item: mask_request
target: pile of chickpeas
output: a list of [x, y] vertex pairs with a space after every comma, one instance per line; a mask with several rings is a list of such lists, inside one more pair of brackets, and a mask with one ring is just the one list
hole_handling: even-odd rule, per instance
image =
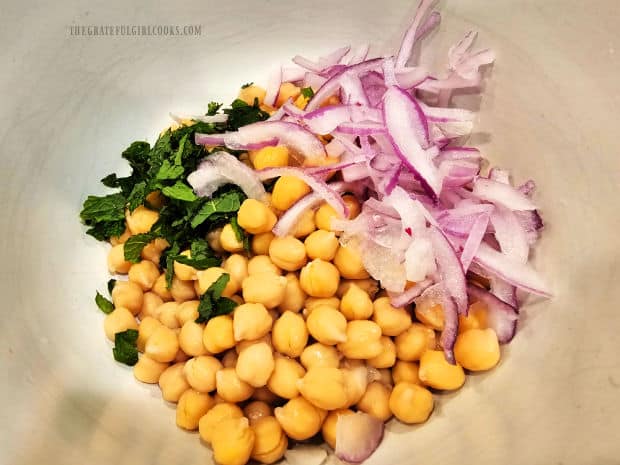
[[[201, 439], [213, 449], [215, 460], [222, 465], [243, 465], [251, 459], [268, 465], [280, 459], [292, 441], [304, 441], [320, 434], [328, 445], [335, 447], [337, 417], [361, 411], [387, 422], [392, 417], [408, 425], [427, 421], [433, 409], [433, 390], [456, 390], [464, 384], [466, 371], [488, 370], [498, 363], [500, 354], [497, 336], [486, 324], [486, 309], [479, 303], [472, 304], [468, 317], [462, 317], [455, 349], [456, 365], [448, 364], [439, 345], [439, 332], [444, 328], [441, 305], [418, 305], [415, 309], [391, 306], [389, 297], [367, 273], [355, 244], [341, 245], [329, 222], [338, 215], [327, 203], [304, 215], [290, 235], [276, 238], [271, 231], [279, 216], [311, 189], [296, 177], [284, 176], [277, 180], [271, 195], [263, 201], [248, 199], [242, 204], [237, 216], [238, 224], [251, 235], [251, 253], [247, 253], [229, 224], [207, 236], [212, 248], [226, 257], [221, 266], [200, 270], [175, 262], [172, 288], [166, 289], [165, 275], [158, 266], [161, 253], [170, 244], [157, 238], [143, 249], [141, 262], [133, 264], [124, 260], [123, 243], [132, 235], [147, 232], [158, 218], [158, 212], [142, 206], [127, 215], [127, 231], [113, 240], [108, 262], [110, 273], [128, 273], [128, 281], [118, 281], [111, 294], [115, 310], [105, 317], [104, 330], [111, 341], [116, 333], [130, 328], [139, 330], [137, 345], [141, 354], [133, 375], [142, 383], [158, 383], [165, 401], [176, 403], [176, 423], [182, 429], [199, 431]], [[204, 324], [196, 322], [200, 297], [223, 272], [231, 276], [223, 294], [239, 304], [231, 314], [214, 317]], [[266, 147], [249, 155], [247, 162], [257, 169], [289, 164], [287, 147]], [[352, 219], [360, 212], [360, 205], [353, 195], [344, 195]], [[157, 192], [149, 197], [149, 205], [157, 205]]]

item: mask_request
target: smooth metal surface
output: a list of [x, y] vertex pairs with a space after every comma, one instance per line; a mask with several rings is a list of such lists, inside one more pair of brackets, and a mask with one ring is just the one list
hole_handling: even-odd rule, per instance
[[[0, 463], [13, 465], [54, 464], [206, 464], [211, 456], [195, 434], [184, 433], [174, 425], [174, 409], [161, 400], [157, 389], [136, 383], [130, 370], [115, 363], [102, 330], [103, 316], [92, 303], [95, 289], [104, 290], [106, 281], [105, 246], [85, 236], [77, 215], [85, 195], [102, 189], [97, 180], [123, 166], [119, 153], [133, 140], [143, 138], [153, 141], [158, 131], [169, 123], [168, 111], [201, 113], [210, 99], [229, 101], [238, 86], [248, 81], [263, 82], [271, 66], [298, 53], [313, 56], [342, 44], [370, 41], [385, 51], [397, 44], [413, 5], [404, 1], [272, 1], [256, 2], [188, 0], [155, 4], [132, 0], [39, 2], [3, 0], [0, 10], [0, 168], [2, 173], [0, 231], [2, 322], [0, 326]], [[461, 392], [442, 396], [429, 423], [412, 428], [392, 423], [385, 442], [367, 464], [479, 464], [603, 465], [620, 463], [620, 379], [618, 290], [620, 286], [618, 200], [620, 180], [618, 125], [620, 60], [620, 12], [616, 0], [577, 1], [453, 0], [443, 2], [441, 33], [432, 40], [443, 51], [470, 27], [480, 30], [480, 44], [494, 47], [498, 56], [484, 99], [476, 140], [493, 163], [512, 168], [518, 181], [534, 177], [539, 187], [536, 197], [548, 226], [536, 254], [536, 264], [552, 283], [557, 297], [548, 302], [536, 301], [526, 308], [520, 331], [494, 372], [470, 377]], [[72, 24], [203, 24], [203, 36], [170, 38], [70, 37], [66, 28]]]

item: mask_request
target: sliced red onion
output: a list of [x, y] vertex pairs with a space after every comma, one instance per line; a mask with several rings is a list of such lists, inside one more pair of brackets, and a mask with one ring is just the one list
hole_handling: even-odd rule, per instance
[[284, 454], [285, 461], [283, 463], [286, 465], [323, 465], [328, 455], [324, 449], [311, 445], [297, 444], [294, 448], [288, 449]]
[[325, 145], [325, 149], [329, 157], [340, 157], [345, 153], [346, 149], [340, 141], [336, 139], [332, 139], [329, 143]]
[[354, 414], [338, 416], [336, 427], [336, 442], [335, 453], [338, 458], [350, 463], [360, 463], [367, 459], [377, 448], [383, 439], [384, 429], [384, 425], [383, 421], [371, 415], [361, 412], [357, 412]]
[[415, 41], [422, 39], [429, 33], [439, 25], [441, 21], [441, 14], [437, 11], [433, 11], [427, 18], [424, 22], [417, 30], [415, 36]]
[[477, 217], [464, 244], [460, 259], [463, 269], [466, 273], [486, 233], [489, 222], [489, 214], [482, 214]]
[[308, 210], [320, 204], [323, 199], [321, 196], [316, 193], [310, 193], [305, 196], [288, 209], [279, 219], [272, 231], [276, 236], [281, 237], [290, 234], [294, 229], [302, 215]]
[[419, 103], [429, 121], [434, 122], [469, 122], [473, 121], [476, 114], [468, 110], [456, 108], [447, 108], [433, 107], [420, 102]]
[[429, 70], [424, 66], [417, 66], [415, 67], [411, 67], [395, 69], [395, 77], [398, 87], [405, 89], [411, 89], [416, 87], [423, 83], [427, 79], [429, 78]]
[[291, 82], [293, 83], [302, 81], [305, 77], [306, 71], [305, 69], [297, 67], [281, 67], [281, 76], [282, 82]]
[[546, 297], [551, 297], [551, 294], [544, 282], [537, 272], [527, 264], [515, 260], [500, 252], [492, 248], [487, 244], [483, 242], [480, 246], [473, 261], [483, 268], [503, 279], [507, 282], [517, 287], [532, 293]]
[[428, 277], [435, 273], [437, 269], [436, 260], [433, 247], [432, 242], [428, 234], [417, 234], [411, 241], [409, 246], [405, 252], [405, 272], [407, 281], [416, 282], [424, 281]]
[[350, 105], [359, 105], [366, 108], [369, 104], [369, 101], [365, 93], [361, 82], [358, 76], [351, 74], [345, 74], [341, 80], [341, 99], [343, 103]]
[[510, 177], [510, 173], [506, 170], [501, 169], [497, 167], [494, 167], [490, 169], [488, 178], [495, 181], [505, 184], [511, 185]]
[[341, 124], [352, 122], [382, 122], [382, 116], [379, 110], [351, 105], [335, 105], [324, 107], [319, 109], [305, 114], [303, 120], [305, 125], [316, 134], [328, 134]]
[[451, 364], [456, 364], [453, 349], [458, 335], [459, 319], [459, 313], [457, 307], [453, 299], [449, 296], [447, 291], [441, 292], [442, 298], [442, 307], [444, 319], [444, 327], [441, 333], [440, 339], [440, 343], [447, 361]]
[[524, 195], [512, 186], [488, 179], [480, 177], [475, 180], [472, 192], [475, 196], [487, 201], [501, 205], [512, 210], [535, 210], [536, 206]]
[[[256, 172], [251, 169], [231, 154], [224, 152], [216, 152], [211, 154], [202, 161], [196, 170], [188, 176], [188, 181], [197, 194], [203, 196], [209, 196], [221, 185], [227, 183], [232, 183], [238, 185], [249, 198], [259, 199], [263, 199], [266, 193], [263, 184], [259, 179]], [[227, 182], [220, 182], [223, 178]]]
[[490, 283], [490, 287], [491, 293], [504, 302], [512, 306], [518, 311], [518, 303], [516, 293], [516, 287], [495, 276], [491, 276], [489, 279]]
[[418, 29], [423, 22], [424, 18], [436, 0], [422, 0], [419, 5], [413, 20], [402, 41], [396, 60], [396, 65], [399, 69], [405, 66], [411, 55], [416, 39], [424, 34], [418, 34]]
[[502, 207], [498, 207], [491, 215], [490, 219], [494, 229], [494, 234], [500, 246], [502, 252], [513, 259], [523, 263], [527, 262], [529, 254], [529, 246], [526, 233], [512, 211]]
[[357, 64], [365, 60], [366, 60], [370, 48], [370, 44], [362, 44], [356, 48], [349, 51], [349, 53], [340, 60], [340, 63], [344, 65], [352, 65]]
[[273, 107], [276, 102], [282, 82], [282, 68], [280, 67], [271, 74], [267, 83], [266, 90], [266, 94], [263, 100], [263, 104]]
[[212, 146], [210, 147], [225, 146], [233, 150], [257, 150], [265, 147], [278, 145], [279, 139], [277, 138], [270, 138], [260, 141], [242, 143], [237, 132], [233, 132], [229, 133], [215, 135], [196, 133], [195, 136], [195, 143], [198, 145]]
[[319, 89], [327, 80], [327, 78], [314, 73], [309, 72], [305, 74], [303, 83], [304, 87], [310, 87], [314, 90]]
[[430, 279], [426, 279], [421, 282], [419, 282], [409, 288], [402, 293], [397, 294], [393, 293], [390, 296], [390, 300], [391, 304], [395, 307], [404, 307], [412, 302], [423, 293], [426, 289], [432, 285], [432, 281]]
[[384, 84], [386, 87], [395, 86], [399, 86], [396, 78], [394, 60], [391, 56], [385, 59], [382, 66]]
[[492, 294], [481, 288], [474, 285], [468, 284], [467, 291], [472, 302], [477, 301], [483, 303], [487, 309], [487, 320], [488, 326], [496, 332], [499, 343], [504, 344], [510, 342], [513, 338], [516, 332], [518, 317], [518, 313], [516, 308], [504, 302]]
[[314, 72], [318, 73], [331, 66], [336, 64], [349, 52], [351, 48], [349, 45], [335, 50], [324, 57], [321, 57], [315, 62], [300, 56], [295, 56], [292, 61], [302, 67]]
[[419, 201], [412, 199], [406, 191], [400, 187], [395, 187], [390, 195], [385, 198], [385, 200], [399, 215], [401, 219], [403, 230], [408, 228], [414, 235], [426, 233], [426, 219], [423, 212], [424, 208], [420, 205]]
[[288, 99], [281, 107], [287, 115], [293, 116], [297, 118], [301, 118], [304, 116], [305, 112], [297, 107], [292, 101], [292, 99]]
[[457, 308], [459, 314], [466, 314], [467, 310], [467, 302], [465, 274], [459, 259], [450, 243], [438, 228], [431, 226], [430, 231], [430, 237], [435, 253], [439, 274], [444, 288], [455, 301]]
[[347, 122], [343, 122], [335, 129], [339, 132], [347, 134], [358, 135], [363, 135], [384, 134], [388, 131], [382, 123], [371, 122], [357, 123]]

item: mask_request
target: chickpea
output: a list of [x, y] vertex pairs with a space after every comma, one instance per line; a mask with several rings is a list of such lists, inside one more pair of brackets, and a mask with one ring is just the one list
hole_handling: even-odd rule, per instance
[[125, 230], [120, 236], [114, 236], [110, 237], [110, 242], [112, 246], [115, 246], [119, 244], [123, 244], [131, 237], [131, 233], [126, 227]]
[[301, 395], [317, 407], [327, 410], [332, 410], [342, 408], [347, 405], [348, 398], [343, 371], [337, 368], [319, 367], [315, 367], [308, 370], [305, 376], [297, 383]]
[[[186, 281], [191, 281], [197, 279], [197, 271], [194, 267], [175, 261], [173, 264], [174, 272], [175, 276], [180, 279]], [[181, 251], [181, 255], [191, 258], [191, 254], [190, 250], [186, 250], [182, 252]]]
[[152, 288], [152, 292], [153, 292], [157, 295], [165, 302], [173, 300], [173, 298], [167, 286], [165, 275], [163, 272], [158, 279], [157, 279]]
[[389, 407], [389, 403], [391, 388], [378, 381], [374, 381], [369, 384], [364, 394], [356, 406], [358, 410], [373, 416], [385, 422], [393, 415]]
[[286, 399], [291, 399], [299, 395], [299, 390], [297, 384], [298, 380], [305, 376], [306, 370], [296, 361], [287, 357], [276, 354], [274, 369], [272, 374], [268, 381], [267, 386], [274, 394]]
[[251, 398], [253, 399], [264, 402], [268, 404], [275, 404], [281, 399], [269, 390], [267, 386], [266, 386], [255, 389], [254, 393]]
[[236, 349], [231, 349], [225, 352], [224, 356], [222, 358], [222, 363], [225, 368], [235, 368], [236, 365], [238, 360], [238, 356], [237, 347], [234, 348]]
[[143, 294], [143, 302], [141, 310], [139, 316], [141, 320], [147, 317], [152, 317], [156, 319], [159, 317], [158, 313], [155, 311], [163, 304], [163, 300], [156, 294], [152, 292], [147, 292]]
[[500, 356], [500, 349], [496, 333], [493, 329], [471, 329], [458, 335], [454, 348], [455, 357], [457, 362], [466, 369], [473, 371], [482, 371], [491, 369], [499, 362]]
[[171, 329], [175, 329], [179, 328], [179, 323], [177, 317], [178, 303], [174, 302], [166, 302], [159, 307], [156, 311], [159, 320], [163, 325], [168, 327]]
[[348, 219], [353, 219], [357, 217], [361, 212], [361, 205], [359, 201], [358, 201], [356, 197], [350, 194], [347, 194], [342, 197], [345, 204], [349, 212], [347, 218]]
[[336, 295], [341, 298], [342, 298], [348, 289], [354, 284], [368, 294], [371, 298], [375, 297], [379, 290], [378, 282], [373, 279], [369, 278], [368, 279], [352, 280], [342, 280], [338, 288]]
[[136, 364], [133, 368], [133, 372], [136, 379], [144, 383], [153, 384], [158, 383], [160, 377], [169, 365], [167, 363], [163, 363], [153, 360], [146, 355], [141, 356]]
[[281, 84], [276, 102], [276, 107], [282, 106], [289, 98], [294, 101], [299, 96], [301, 92], [301, 88], [289, 82], [285, 82]]
[[223, 368], [216, 373], [216, 385], [217, 393], [225, 400], [229, 402], [242, 402], [248, 399], [252, 396], [254, 389], [251, 385], [239, 378], [235, 368]]
[[188, 360], [185, 364], [183, 372], [188, 383], [194, 390], [207, 393], [216, 390], [216, 372], [223, 368], [222, 363], [213, 356], [205, 355], [201, 355]]
[[271, 259], [268, 255], [258, 255], [248, 260], [248, 274], [253, 275], [263, 273], [272, 273], [278, 275], [282, 275], [282, 271]]
[[415, 308], [415, 313], [416, 319], [428, 327], [438, 331], [444, 330], [444, 316], [441, 304], [435, 304], [431, 302], [421, 301]]
[[332, 219], [341, 219], [341, 217], [335, 210], [332, 206], [326, 203], [324, 203], [316, 210], [314, 219], [316, 224], [319, 229], [327, 231], [334, 231], [331, 227], [331, 223]]
[[313, 297], [332, 297], [338, 288], [340, 276], [337, 268], [330, 263], [319, 259], [315, 259], [303, 267], [300, 274], [300, 283], [303, 290], [309, 295]]
[[224, 402], [216, 404], [201, 417], [198, 424], [200, 436], [206, 443], [211, 444], [214, 431], [218, 428], [220, 423], [224, 420], [234, 418], [238, 419], [243, 418], [243, 412], [238, 406], [232, 403]]
[[273, 415], [273, 410], [271, 406], [265, 402], [261, 401], [252, 401], [244, 407], [243, 412], [244, 416], [248, 418], [250, 425], [252, 425], [261, 418], [267, 417]]
[[366, 320], [371, 317], [374, 309], [373, 307], [373, 303], [369, 295], [356, 284], [351, 284], [348, 289], [343, 295], [340, 305], [340, 309], [344, 316], [349, 320]]
[[181, 327], [189, 321], [195, 321], [199, 316], [198, 311], [198, 307], [200, 303], [198, 300], [190, 300], [179, 304], [176, 315], [178, 322]]
[[422, 355], [426, 350], [435, 348], [436, 343], [435, 336], [435, 332], [431, 329], [419, 323], [413, 323], [407, 330], [396, 337], [395, 341], [397, 357], [401, 360], [406, 361], [418, 361]]
[[203, 334], [203, 342], [208, 352], [216, 354], [224, 351], [235, 346], [233, 323], [233, 318], [229, 315], [222, 315], [213, 318], [208, 321]]
[[272, 191], [272, 198], [271, 202], [275, 209], [283, 211], [287, 210], [298, 200], [310, 193], [311, 189], [304, 181], [297, 177], [285, 175], [280, 177], [276, 182]]
[[402, 333], [410, 327], [412, 323], [412, 320], [410, 315], [405, 308], [401, 307], [398, 308], [391, 306], [389, 297], [380, 297], [374, 301], [373, 321], [379, 325], [384, 335], [389, 336], [397, 336]]
[[184, 363], [175, 363], [164, 370], [159, 379], [159, 386], [162, 392], [163, 399], [169, 402], [176, 403], [184, 392], [190, 387], [183, 373]]
[[217, 253], [221, 253], [225, 251], [220, 241], [220, 237], [223, 230], [223, 228], [217, 228], [212, 230], [207, 233], [205, 238], [208, 243], [210, 248]]
[[184, 302], [189, 300], [196, 299], [197, 295], [196, 294], [194, 281], [184, 281], [174, 276], [172, 282], [170, 290], [171, 295], [176, 302]]
[[139, 325], [138, 332], [137, 347], [140, 352], [144, 352], [146, 343], [148, 339], [153, 333], [161, 324], [158, 320], [152, 317], [147, 316], [141, 320]]
[[338, 249], [334, 258], [333, 263], [338, 269], [342, 277], [349, 279], [365, 279], [370, 277], [364, 266], [358, 249], [351, 243], [347, 245], [341, 245]]
[[288, 437], [300, 441], [308, 439], [320, 431], [323, 421], [327, 414], [325, 410], [316, 407], [304, 398], [299, 396], [288, 401], [284, 406], [274, 409], [274, 415], [286, 433]]
[[300, 315], [286, 310], [274, 324], [272, 331], [272, 340], [275, 349], [279, 352], [294, 358], [301, 355], [307, 343], [308, 337], [308, 332], [305, 321]]
[[275, 462], [282, 458], [288, 446], [288, 440], [276, 418], [272, 416], [259, 418], [254, 424], [250, 423], [255, 434], [255, 442], [251, 457], [258, 462], [266, 464], [270, 464]]
[[[365, 364], [358, 360], [345, 361], [343, 368], [341, 370], [343, 374], [345, 383], [345, 388], [347, 395], [347, 402], [345, 406], [348, 407], [358, 403], [366, 391], [369, 381], [369, 371]], [[360, 362], [357, 364], [351, 363], [353, 362]]]
[[233, 253], [238, 253], [244, 251], [244, 246], [243, 242], [238, 240], [235, 232], [230, 223], [224, 226], [221, 231], [219, 238], [219, 242], [222, 249], [228, 252]]
[[257, 170], [275, 167], [283, 167], [288, 166], [289, 154], [288, 148], [285, 146], [268, 146], [258, 150], [255, 154], [253, 162], [254, 168]]
[[159, 209], [163, 206], [165, 202], [165, 198], [161, 193], [161, 192], [157, 190], [151, 192], [147, 195], [145, 199], [148, 204], [149, 205], [153, 208], [155, 209]]
[[[222, 267], [213, 267], [197, 272], [198, 279], [195, 283], [195, 290], [198, 295], [203, 295], [216, 280], [226, 272]], [[236, 293], [239, 289], [239, 283], [232, 279], [229, 279], [221, 295], [225, 297], [230, 297]]]
[[173, 330], [163, 325], [157, 327], [146, 341], [144, 353], [154, 360], [160, 362], [170, 362], [174, 360], [179, 349], [179, 345], [177, 335]]
[[314, 309], [308, 317], [306, 323], [310, 334], [318, 341], [327, 345], [335, 345], [347, 340], [346, 331], [347, 327], [347, 323], [344, 315], [334, 308], [327, 306], [319, 306]]
[[123, 307], [129, 310], [133, 315], [137, 315], [141, 311], [143, 303], [143, 292], [141, 287], [136, 283], [129, 281], [117, 281], [112, 289], [111, 296], [115, 307]]
[[310, 297], [306, 299], [305, 305], [305, 309], [307, 314], [306, 317], [311, 313], [314, 308], [321, 306], [328, 306], [337, 309], [340, 307], [341, 300], [336, 297], [322, 298], [314, 297]]
[[302, 238], [307, 236], [317, 229], [314, 220], [314, 212], [311, 208], [302, 213], [293, 229], [291, 233], [294, 237], [298, 238]]
[[240, 283], [248, 276], [248, 260], [245, 256], [238, 254], [232, 254], [225, 260], [222, 266], [225, 271], [230, 275], [230, 279]]
[[260, 342], [251, 345], [240, 352], [235, 370], [240, 380], [244, 381], [253, 387], [261, 387], [266, 385], [274, 369], [274, 361], [272, 349], [266, 342]]
[[394, 383], [405, 382], [416, 384], [420, 384], [420, 380], [418, 375], [419, 367], [417, 363], [413, 362], [409, 362], [398, 360], [392, 369], [392, 375]]
[[149, 209], [141, 205], [132, 212], [126, 211], [125, 216], [128, 228], [133, 235], [147, 233], [149, 232], [152, 226], [159, 218], [159, 213]]
[[328, 346], [320, 343], [315, 343], [306, 347], [301, 354], [300, 359], [303, 366], [307, 369], [315, 367], [327, 367], [338, 368], [340, 364], [340, 355], [336, 349], [332, 346]]
[[434, 403], [431, 392], [417, 384], [405, 382], [399, 382], [393, 389], [389, 398], [389, 409], [402, 423], [412, 424], [425, 422], [429, 417], [432, 412]]
[[346, 357], [352, 359], [371, 359], [380, 355], [383, 350], [383, 346], [381, 342], [381, 329], [377, 324], [367, 320], [352, 320], [347, 324], [345, 342], [338, 344], [338, 350]]
[[155, 264], [159, 264], [162, 252], [171, 245], [163, 238], [156, 238], [145, 246], [142, 250], [141, 255], [142, 259], [149, 260]]
[[254, 446], [255, 438], [253, 430], [249, 426], [248, 418], [242, 418], [231, 418], [222, 420], [217, 426], [212, 434], [212, 441], [213, 455], [216, 462], [221, 465], [245, 465], [250, 458]]
[[479, 302], [475, 302], [469, 306], [469, 307], [467, 316], [459, 315], [459, 329], [458, 327], [459, 334], [469, 330], [470, 329], [487, 329], [487, 309], [485, 305]]
[[132, 263], [125, 260], [124, 255], [124, 244], [121, 243], [113, 246], [110, 250], [107, 258], [108, 268], [110, 273], [126, 274], [131, 269]]
[[284, 298], [287, 284], [287, 279], [269, 272], [267, 273], [250, 274], [242, 283], [242, 292], [244, 301], [254, 303], [260, 303], [269, 309], [274, 308], [281, 304]]
[[260, 338], [253, 340], [244, 340], [237, 343], [235, 347], [235, 350], [238, 355], [244, 350], [249, 347], [257, 343], [261, 342], [266, 344], [273, 349], [273, 345], [271, 339], [271, 334], [266, 334]]
[[396, 348], [394, 343], [392, 339], [386, 336], [382, 336], [380, 340], [382, 347], [382, 351], [379, 355], [368, 360], [368, 364], [373, 367], [378, 368], [390, 368], [395, 364], [396, 360]]
[[180, 397], [176, 409], [176, 422], [177, 426], [190, 431], [197, 430], [198, 428], [200, 418], [203, 416], [213, 407], [214, 403], [213, 399], [208, 394], [196, 391], [190, 388], [185, 391]]
[[112, 312], [107, 315], [104, 320], [104, 330], [106, 335], [109, 340], [114, 341], [116, 333], [122, 332], [128, 329], [133, 329], [138, 330], [138, 324], [134, 316], [127, 308], [121, 307], [117, 307]]
[[339, 246], [338, 240], [334, 232], [324, 230], [320, 229], [313, 232], [305, 239], [304, 243], [308, 257], [311, 259], [320, 259], [326, 261], [333, 261]]
[[296, 271], [306, 264], [307, 261], [306, 252], [304, 245], [300, 240], [290, 236], [286, 236], [284, 237], [276, 237], [271, 241], [269, 249], [269, 256], [274, 263], [281, 268], [288, 271]]
[[349, 409], [337, 409], [329, 412], [322, 426], [321, 430], [323, 438], [328, 445], [334, 450], [336, 446], [336, 437], [337, 421], [340, 416], [355, 414], [356, 413]]
[[253, 236], [251, 242], [251, 249], [253, 254], [258, 255], [267, 255], [269, 250], [270, 243], [274, 239], [275, 235], [271, 231], [259, 234]]
[[294, 273], [288, 273], [285, 277], [287, 281], [284, 298], [282, 302], [278, 307], [279, 312], [291, 311], [295, 313], [299, 312], [303, 307], [307, 297], [300, 284], [296, 274]]
[[205, 355], [207, 352], [203, 342], [203, 334], [205, 325], [197, 323], [193, 321], [188, 321], [183, 326], [179, 334], [179, 345], [182, 351], [192, 357]]
[[235, 341], [250, 340], [258, 339], [269, 333], [273, 324], [273, 319], [263, 304], [257, 303], [247, 303], [237, 307], [234, 311], [233, 316], [233, 331]]
[[255, 99], [258, 100], [258, 104], [262, 104], [266, 94], [266, 90], [256, 85], [252, 85], [245, 87], [241, 88], [239, 93], [238, 98], [246, 103], [251, 106], [254, 104]]
[[152, 262], [147, 260], [143, 260], [140, 262], [132, 265], [129, 270], [128, 275], [129, 281], [134, 282], [140, 286], [144, 292], [150, 290], [160, 274], [159, 268]]
[[446, 390], [454, 390], [459, 388], [465, 383], [465, 374], [463, 369], [459, 364], [453, 365], [446, 360], [442, 351], [428, 350], [421, 356], [420, 361], [418, 375], [421, 382], [426, 385], [437, 389]]
[[238, 212], [237, 217], [239, 225], [250, 234], [259, 234], [271, 231], [277, 221], [277, 217], [270, 208], [263, 203], [255, 199], [246, 199], [242, 204]]

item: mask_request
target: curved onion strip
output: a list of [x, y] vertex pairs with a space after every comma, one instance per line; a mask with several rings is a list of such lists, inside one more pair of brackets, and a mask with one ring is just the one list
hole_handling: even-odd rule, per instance
[[503, 183], [484, 178], [477, 178], [473, 187], [472, 193], [480, 199], [499, 204], [511, 210], [535, 210], [536, 207], [529, 198], [511, 186]]
[[487, 320], [488, 324], [496, 333], [498, 337], [498, 341], [503, 344], [510, 342], [515, 335], [518, 317], [516, 308], [504, 302], [484, 289], [470, 284], [467, 288], [468, 295], [472, 301], [478, 301], [484, 304], [487, 308]]
[[421, 37], [424, 33], [418, 34], [418, 30], [424, 17], [428, 11], [432, 7], [436, 0], [422, 0], [419, 5], [413, 20], [402, 41], [396, 60], [396, 66], [400, 68], [405, 66], [411, 55], [413, 47], [417, 39]]
[[309, 194], [308, 194], [298, 201], [285, 212], [279, 219], [272, 231], [276, 236], [280, 237], [285, 236], [291, 233], [301, 217], [307, 210], [316, 206], [324, 199], [318, 194], [314, 192]]
[[468, 305], [467, 300], [465, 274], [459, 259], [456, 254], [452, 246], [440, 230], [433, 226], [429, 229], [431, 233], [430, 237], [435, 251], [435, 255], [441, 280], [445, 289], [455, 301], [457, 308], [459, 314], [466, 314]]
[[406, 290], [403, 293], [397, 294], [394, 293], [390, 294], [390, 301], [392, 306], [397, 307], [402, 307], [411, 303], [418, 297], [433, 283], [428, 279], [421, 282], [417, 283]]
[[381, 442], [384, 432], [384, 425], [383, 421], [375, 417], [362, 412], [356, 412], [355, 414], [338, 416], [336, 427], [336, 442], [335, 453], [338, 458], [350, 463], [360, 463], [367, 459], [375, 450]]

